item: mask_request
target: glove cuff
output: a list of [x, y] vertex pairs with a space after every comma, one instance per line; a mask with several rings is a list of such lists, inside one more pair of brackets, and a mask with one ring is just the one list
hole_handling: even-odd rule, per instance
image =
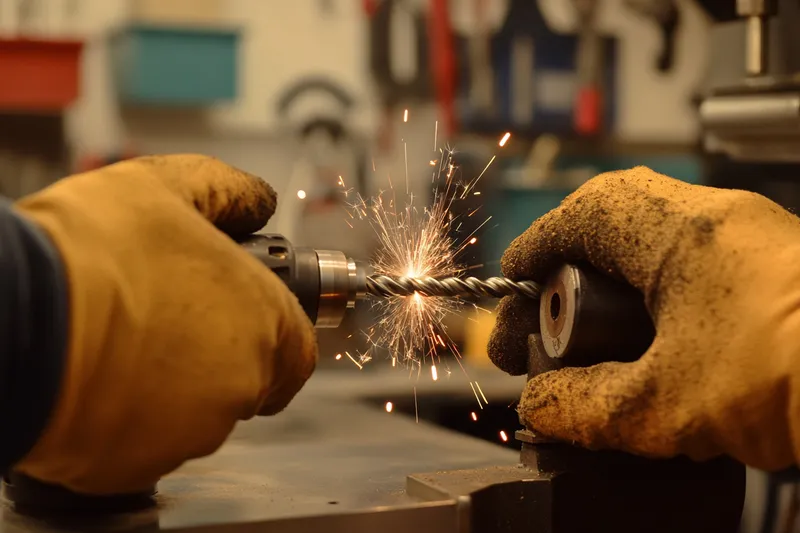
[[0, 474], [30, 451], [40, 436], [53, 412], [64, 370], [68, 335], [68, 290], [62, 261], [55, 247], [40, 229], [12, 211], [11, 206], [7, 201], [0, 201], [0, 435]]

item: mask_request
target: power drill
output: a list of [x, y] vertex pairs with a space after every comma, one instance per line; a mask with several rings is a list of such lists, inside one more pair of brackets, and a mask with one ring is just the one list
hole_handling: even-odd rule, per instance
[[472, 277], [465, 278], [395, 277], [382, 275], [372, 276], [368, 264], [353, 260], [340, 251], [320, 250], [304, 247], [294, 247], [285, 237], [276, 234], [250, 235], [238, 243], [279, 276], [296, 296], [307, 315], [317, 328], [336, 328], [341, 324], [347, 309], [354, 308], [357, 301], [370, 295], [381, 298], [410, 296], [416, 293], [430, 297], [462, 298], [467, 297], [499, 297], [516, 294], [535, 299], [539, 298], [540, 286], [532, 281], [515, 282], [505, 278], [495, 277], [482, 280]]

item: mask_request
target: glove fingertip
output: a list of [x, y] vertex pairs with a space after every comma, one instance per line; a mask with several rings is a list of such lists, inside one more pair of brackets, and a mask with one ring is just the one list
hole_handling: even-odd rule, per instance
[[529, 380], [523, 392], [518, 408], [521, 422], [535, 432], [547, 437], [568, 442], [576, 441], [588, 447], [594, 439], [594, 435], [600, 430], [596, 415], [598, 411], [589, 397], [588, 390], [580, 380], [580, 376], [584, 374], [584, 369], [569, 368], [541, 374]]
[[264, 416], [270, 416], [278, 413], [285, 409], [303, 387], [315, 370], [318, 359], [318, 345], [315, 331], [312, 324], [293, 295], [288, 294], [288, 312], [283, 316], [278, 349], [275, 354], [275, 381], [265, 397], [258, 414]]
[[642, 367], [637, 363], [622, 363], [610, 362], [584, 368], [570, 367], [544, 373], [535, 377], [528, 382], [521, 398], [519, 407], [520, 419], [532, 430], [545, 436], [568, 442], [575, 442], [589, 449], [610, 448], [623, 449], [630, 448], [629, 438], [640, 428], [637, 417], [647, 406], [648, 385], [638, 371]]
[[564, 251], [574, 248], [572, 239], [576, 236], [565, 230], [563, 221], [564, 207], [557, 207], [534, 221], [526, 231], [513, 240], [501, 258], [501, 270], [503, 275], [513, 280], [531, 280], [541, 282], [548, 276], [555, 265], [564, 261]]
[[144, 170], [169, 190], [198, 211], [220, 230], [234, 237], [248, 235], [263, 228], [276, 211], [278, 197], [272, 187], [259, 177], [225, 163], [217, 158], [199, 154], [172, 154], [174, 155], [144, 156], [120, 164], [119, 172], [124, 175], [138, 175]]
[[222, 231], [234, 237], [252, 234], [264, 227], [277, 210], [277, 192], [263, 179], [238, 169], [233, 169], [239, 176], [239, 185], [231, 193], [228, 208], [216, 218], [215, 225]]
[[491, 334], [487, 349], [489, 358], [498, 368], [511, 375], [525, 375], [528, 371], [528, 336], [539, 331], [538, 314], [538, 303], [529, 300], [518, 296], [510, 296], [502, 299], [498, 305], [496, 322]]

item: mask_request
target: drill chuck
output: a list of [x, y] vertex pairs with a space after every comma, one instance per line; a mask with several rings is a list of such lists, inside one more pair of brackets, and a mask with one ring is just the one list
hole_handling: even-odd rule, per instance
[[318, 328], [335, 328], [340, 325], [347, 309], [355, 307], [356, 299], [366, 297], [367, 270], [365, 265], [350, 258], [340, 251], [323, 250], [301, 247], [294, 247], [284, 236], [273, 234], [252, 235], [239, 242], [244, 248], [281, 278], [298, 299], [304, 311]]

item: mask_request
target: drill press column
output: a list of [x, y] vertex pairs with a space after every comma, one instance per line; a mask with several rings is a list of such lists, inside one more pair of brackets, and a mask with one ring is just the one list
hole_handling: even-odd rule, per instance
[[747, 76], [758, 76], [766, 74], [768, 53], [768, 33], [767, 28], [770, 16], [775, 15], [775, 0], [737, 0], [736, 7], [738, 16], [746, 18], [746, 56], [745, 61]]

